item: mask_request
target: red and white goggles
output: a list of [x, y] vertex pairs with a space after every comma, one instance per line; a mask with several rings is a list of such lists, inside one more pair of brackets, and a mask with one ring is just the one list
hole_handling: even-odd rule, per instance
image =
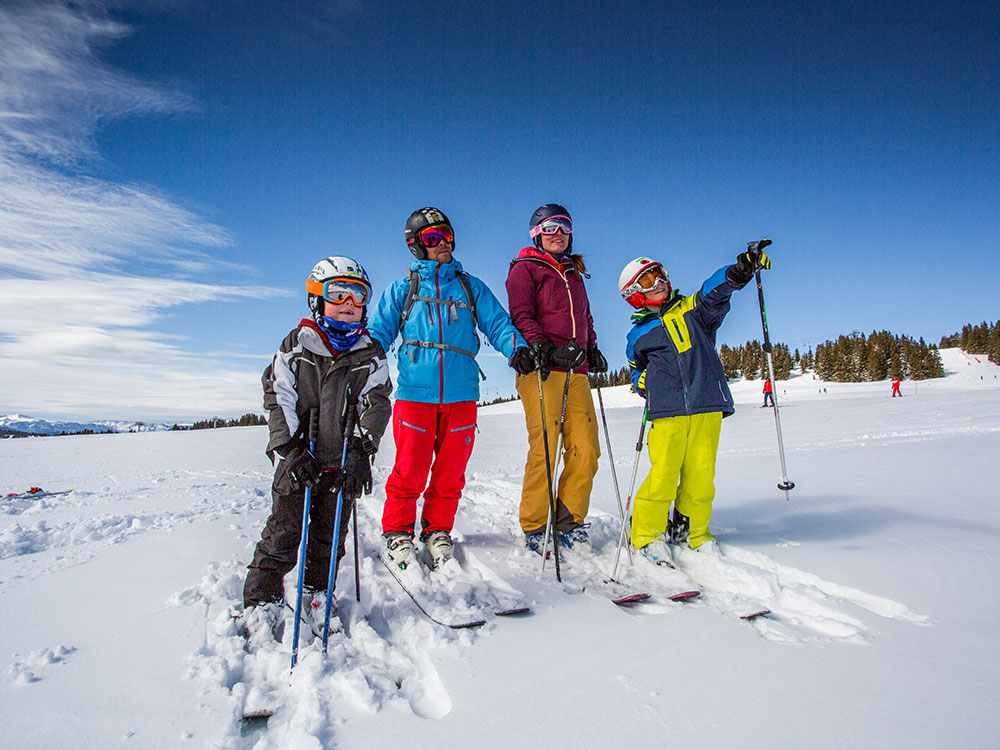
[[534, 227], [529, 230], [529, 235], [533, 239], [540, 235], [553, 235], [560, 231], [567, 235], [573, 234], [572, 221], [569, 216], [561, 215], [557, 215], [547, 218]]
[[658, 284], [669, 285], [669, 279], [667, 274], [663, 267], [657, 264], [649, 267], [640, 272], [630, 285], [621, 291], [625, 297], [635, 293], [644, 293], [653, 290]]
[[371, 297], [372, 291], [370, 285], [358, 279], [335, 278], [321, 282], [307, 279], [307, 292], [319, 296], [335, 304], [343, 304], [347, 299], [351, 299], [357, 307], [362, 307], [367, 305]]

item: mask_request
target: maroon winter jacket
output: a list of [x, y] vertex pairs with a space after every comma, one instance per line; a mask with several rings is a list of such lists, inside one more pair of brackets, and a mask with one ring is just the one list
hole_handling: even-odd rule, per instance
[[[533, 247], [525, 247], [511, 263], [506, 283], [510, 316], [515, 326], [528, 343], [541, 338], [549, 338], [557, 348], [573, 337], [585, 351], [590, 344], [596, 344], [596, 336], [588, 298], [583, 279], [569, 260], [560, 263], [548, 254]], [[588, 368], [585, 362], [573, 372], [587, 374]]]

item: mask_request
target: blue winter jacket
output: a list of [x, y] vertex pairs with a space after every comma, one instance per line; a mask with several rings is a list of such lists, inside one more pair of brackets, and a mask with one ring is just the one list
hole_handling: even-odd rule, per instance
[[734, 412], [734, 404], [722, 366], [716, 351], [716, 332], [730, 308], [730, 298], [734, 290], [743, 287], [731, 285], [726, 276], [727, 267], [723, 267], [710, 277], [695, 295], [686, 297], [677, 294], [657, 312], [638, 311], [632, 315], [633, 327], [627, 337], [626, 357], [632, 370], [632, 380], [637, 389], [644, 388], [647, 393], [648, 419], [717, 412], [727, 416]]
[[[396, 396], [402, 400], [440, 404], [479, 400], [480, 369], [473, 355], [479, 353], [480, 341], [473, 324], [471, 310], [441, 302], [415, 301], [401, 333], [403, 342], [397, 352], [398, 376]], [[516, 348], [526, 345], [504, 308], [485, 284], [474, 276], [467, 275], [474, 298], [478, 326], [494, 348], [510, 359]], [[397, 338], [404, 304], [410, 288], [409, 277], [395, 280], [382, 294], [367, 329], [387, 352]], [[415, 260], [409, 268], [419, 272], [421, 280], [418, 296], [441, 300], [451, 300], [468, 304], [465, 291], [456, 274], [463, 269], [457, 259], [443, 265], [429, 260]], [[409, 341], [446, 345], [451, 350], [405, 343]]]

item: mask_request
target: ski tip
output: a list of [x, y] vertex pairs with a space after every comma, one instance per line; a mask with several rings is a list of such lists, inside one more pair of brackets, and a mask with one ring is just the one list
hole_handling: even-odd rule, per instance
[[762, 609], [757, 611], [746, 614], [740, 616], [740, 619], [747, 621], [751, 621], [758, 618], [767, 616], [771, 614], [771, 609]]
[[453, 624], [443, 623], [448, 627], [454, 629], [458, 629], [475, 628], [480, 627], [486, 624], [486, 620], [477, 620], [464, 623], [459, 623]]
[[245, 724], [256, 725], [265, 725], [269, 719], [273, 716], [274, 711], [269, 709], [257, 709], [244, 712], [242, 719]]
[[667, 597], [669, 600], [677, 602], [684, 602], [692, 600], [700, 596], [702, 591], [698, 590], [692, 590], [671, 595]]
[[531, 614], [531, 610], [530, 607], [525, 606], [523, 607], [519, 607], [494, 611], [494, 615], [499, 617], [508, 616], [513, 616]]
[[612, 602], [617, 605], [622, 606], [645, 601], [649, 599], [651, 595], [648, 593], [638, 593], [612, 599]]

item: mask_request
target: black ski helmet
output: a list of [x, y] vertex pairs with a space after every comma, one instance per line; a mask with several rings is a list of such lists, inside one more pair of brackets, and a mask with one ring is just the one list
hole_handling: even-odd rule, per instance
[[[426, 248], [419, 239], [419, 232], [427, 227], [435, 225], [444, 225], [449, 227], [454, 234], [454, 229], [446, 215], [438, 209], [433, 207], [424, 207], [412, 213], [406, 222], [404, 231], [407, 246], [417, 259], [424, 260], [428, 257]], [[453, 250], [456, 243], [452, 242]]]
[[[529, 231], [548, 218], [555, 216], [565, 216], [572, 220], [569, 211], [562, 205], [549, 203], [538, 207], [532, 215], [529, 224]], [[541, 248], [541, 233], [535, 237], [533, 241], [536, 248]], [[567, 245], [567, 251], [572, 251], [573, 235], [570, 233]]]

